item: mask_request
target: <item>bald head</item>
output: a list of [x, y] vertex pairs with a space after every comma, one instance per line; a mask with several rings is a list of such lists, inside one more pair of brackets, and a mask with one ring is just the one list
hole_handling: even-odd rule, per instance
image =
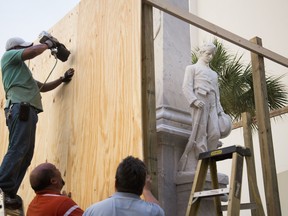
[[56, 168], [56, 166], [50, 163], [43, 163], [39, 165], [31, 172], [30, 177], [30, 182], [31, 186], [35, 192], [47, 189], [51, 189], [60, 192], [64, 184], [60, 171]]

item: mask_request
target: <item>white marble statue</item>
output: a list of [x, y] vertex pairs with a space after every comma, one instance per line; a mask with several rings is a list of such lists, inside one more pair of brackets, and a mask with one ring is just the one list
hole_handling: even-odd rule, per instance
[[210, 68], [209, 64], [213, 57], [216, 51], [216, 46], [212, 43], [206, 43], [199, 49], [199, 57], [197, 63], [186, 67], [182, 89], [184, 94], [190, 105], [192, 120], [192, 132], [183, 154], [179, 162], [178, 167], [178, 172], [194, 172], [196, 168], [199, 153], [216, 149], [223, 144], [218, 139], [228, 136], [231, 131], [232, 125], [230, 117], [223, 112], [223, 109], [220, 103], [220, 99], [218, 83], [218, 74]]

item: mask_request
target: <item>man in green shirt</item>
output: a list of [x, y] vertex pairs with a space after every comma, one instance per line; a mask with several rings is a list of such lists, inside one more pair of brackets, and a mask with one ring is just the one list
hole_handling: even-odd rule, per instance
[[19, 208], [21, 204], [21, 198], [17, 196], [17, 192], [33, 157], [35, 141], [36, 126], [38, 119], [37, 114], [43, 111], [40, 92], [46, 92], [54, 89], [62, 83], [68, 83], [74, 74], [73, 67], [66, 71], [63, 77], [48, 83], [42, 83], [34, 79], [30, 70], [27, 66], [24, 61], [31, 59], [43, 53], [45, 50], [55, 48], [53, 41], [48, 40], [43, 44], [34, 45], [30, 42], [26, 42], [21, 38], [15, 37], [9, 39], [6, 44], [6, 51], [1, 60], [2, 81], [6, 96], [5, 112], [6, 122], [9, 132], [9, 141], [8, 150], [3, 159], [0, 169], [0, 188], [4, 191], [5, 197], [4, 203], [7, 208]]

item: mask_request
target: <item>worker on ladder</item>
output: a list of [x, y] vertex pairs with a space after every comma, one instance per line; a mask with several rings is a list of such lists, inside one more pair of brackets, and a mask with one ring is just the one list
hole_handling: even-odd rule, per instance
[[60, 77], [52, 82], [46, 83], [42, 83], [34, 79], [31, 71], [24, 62], [42, 54], [45, 50], [55, 48], [55, 43], [48, 39], [45, 43], [35, 45], [31, 42], [27, 42], [18, 37], [12, 37], [6, 43], [6, 51], [1, 59], [1, 66], [3, 86], [5, 91], [6, 97], [5, 112], [6, 122], [9, 132], [9, 139], [8, 150], [3, 159], [0, 169], [0, 187], [5, 194], [4, 199], [5, 207], [15, 209], [22, 207], [22, 200], [17, 194], [19, 188], [32, 159], [34, 153], [36, 126], [38, 119], [38, 114], [43, 111], [40, 92], [46, 92], [54, 89], [62, 83], [68, 83], [74, 74], [73, 67], [66, 71], [64, 77]]

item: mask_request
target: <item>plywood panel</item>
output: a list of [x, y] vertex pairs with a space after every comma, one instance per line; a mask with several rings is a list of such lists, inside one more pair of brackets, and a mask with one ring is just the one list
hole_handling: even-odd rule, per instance
[[[82, 92], [77, 101], [78, 108], [74, 111], [80, 113], [74, 117], [76, 125], [80, 125], [81, 136], [75, 137], [74, 141], [78, 145], [70, 149], [69, 163], [72, 163], [70, 173], [80, 173], [85, 170], [86, 175], [74, 175], [71, 182], [76, 191], [81, 191], [80, 196], [81, 202], [88, 203], [105, 198], [114, 190], [114, 179], [116, 167], [120, 159], [129, 154], [141, 156], [142, 148], [141, 109], [140, 48], [140, 15], [141, 1], [132, 0], [128, 1], [124, 0], [118, 1], [107, 0], [103, 1], [81, 1], [79, 12], [77, 54], [79, 72], [78, 77], [79, 82], [76, 92]], [[82, 162], [84, 166], [74, 166], [73, 163]], [[76, 158], [71, 156], [77, 151]], [[81, 69], [87, 68], [88, 72]], [[88, 143], [86, 146], [81, 143]], [[83, 185], [90, 185], [84, 188]]]
[[[20, 191], [27, 205], [34, 195], [28, 181], [28, 176], [31, 170], [40, 163], [48, 161], [56, 164], [65, 176], [66, 185], [65, 189], [72, 192], [72, 198], [84, 209], [92, 203], [110, 196], [114, 191], [114, 180], [116, 167], [121, 160], [128, 155], [134, 155], [142, 158], [142, 131], [141, 108], [141, 44], [140, 40], [141, 16], [141, 1], [131, 0], [82, 0], [78, 6], [66, 16], [49, 31], [64, 44], [72, 53], [68, 61], [64, 63], [59, 61], [49, 80], [57, 78], [62, 75], [64, 71], [70, 67], [74, 67], [76, 71], [73, 80], [67, 85], [63, 85], [54, 91], [43, 94], [44, 112], [40, 114], [37, 131], [35, 154]], [[55, 62], [47, 50], [46, 53], [32, 60], [29, 64], [36, 79], [44, 81]], [[1, 113], [1, 134], [0, 141], [5, 144], [7, 137], [3, 123], [4, 117]], [[1, 155], [5, 154], [6, 150], [1, 146]]]

